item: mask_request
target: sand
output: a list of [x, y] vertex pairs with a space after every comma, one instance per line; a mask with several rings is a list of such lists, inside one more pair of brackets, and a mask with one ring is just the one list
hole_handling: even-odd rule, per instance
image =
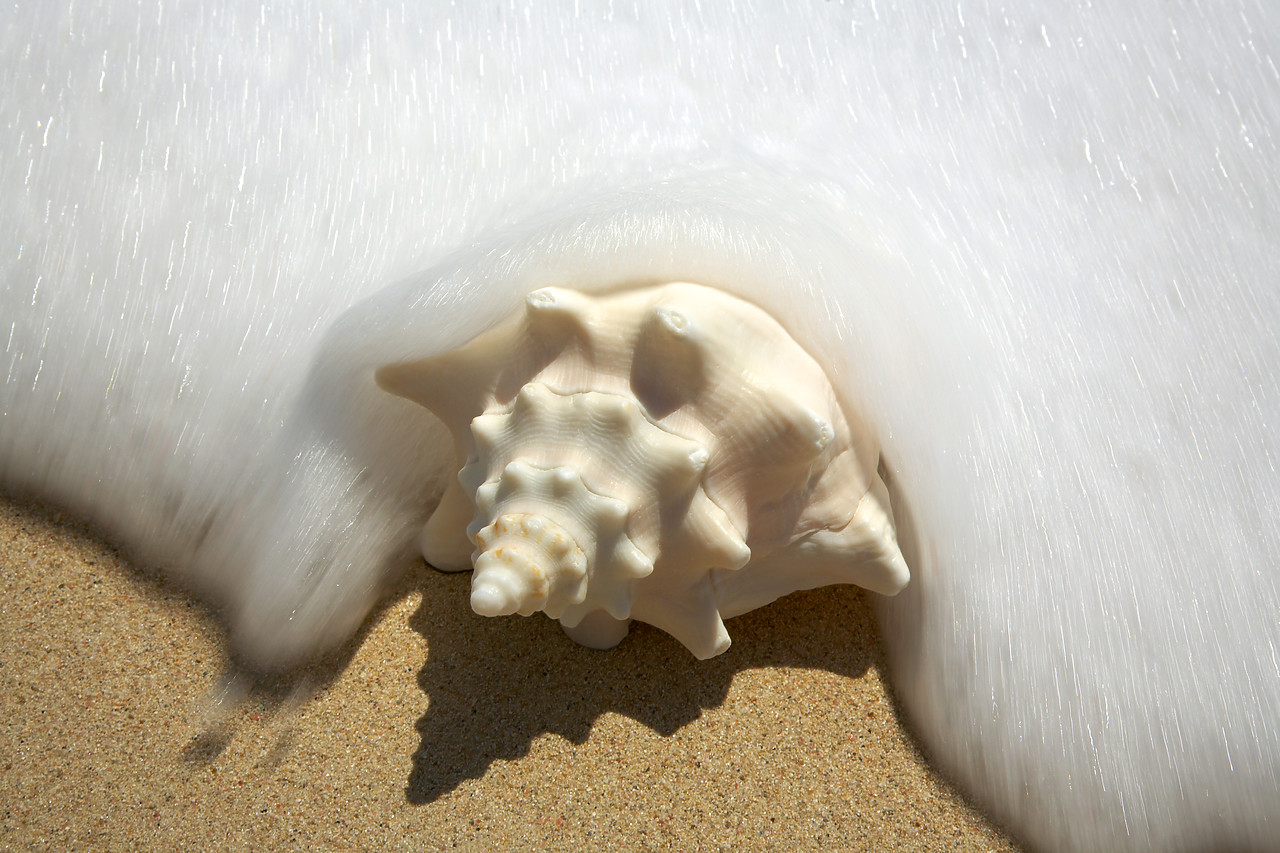
[[243, 676], [228, 679], [221, 627], [201, 605], [137, 569], [83, 524], [35, 504], [0, 498], [0, 706], [0, 850], [605, 850], [1017, 850], [1016, 845], [934, 772], [906, 731], [886, 689], [884, 654], [865, 593], [847, 586], [797, 594], [728, 623], [734, 646], [722, 657], [700, 663], [662, 632], [638, 625], [620, 647], [604, 653], [575, 646], [545, 617], [485, 619], [468, 610], [468, 577], [417, 568], [342, 655], [287, 682], [254, 685]]

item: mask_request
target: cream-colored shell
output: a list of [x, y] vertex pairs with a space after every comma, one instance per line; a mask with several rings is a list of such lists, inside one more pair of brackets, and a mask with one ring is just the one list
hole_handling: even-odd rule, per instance
[[485, 616], [542, 611], [559, 620], [574, 639], [597, 648], [620, 642], [631, 618], [649, 622], [674, 635], [701, 659], [722, 653], [730, 643], [722, 619], [762, 606], [792, 591], [833, 583], [855, 583], [884, 594], [896, 594], [909, 580], [888, 509], [887, 493], [875, 472], [879, 449], [861, 424], [843, 411], [822, 369], [771, 317], [749, 303], [702, 285], [676, 283], [596, 296], [551, 287], [532, 293], [521, 313], [452, 352], [419, 361], [385, 366], [376, 373], [380, 387], [426, 406], [445, 422], [453, 436], [460, 471], [424, 528], [421, 543], [427, 562], [446, 571], [474, 568], [472, 607]]

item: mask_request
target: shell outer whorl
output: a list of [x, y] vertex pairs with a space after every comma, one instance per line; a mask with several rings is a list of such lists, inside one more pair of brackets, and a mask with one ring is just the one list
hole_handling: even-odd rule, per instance
[[730, 644], [722, 620], [803, 588], [850, 581], [890, 595], [906, 584], [910, 575], [897, 547], [886, 491], [874, 471], [877, 443], [842, 408], [821, 367], [767, 314], [742, 300], [699, 284], [675, 283], [594, 296], [555, 287], [533, 292], [521, 312], [457, 349], [421, 360], [383, 366], [376, 372], [379, 386], [428, 407], [451, 429], [459, 470], [424, 529], [421, 543], [427, 561], [445, 570], [474, 567], [472, 608], [486, 615], [544, 611], [584, 644], [603, 648], [622, 640], [628, 619], [641, 618], [672, 634], [700, 658], [719, 654]]

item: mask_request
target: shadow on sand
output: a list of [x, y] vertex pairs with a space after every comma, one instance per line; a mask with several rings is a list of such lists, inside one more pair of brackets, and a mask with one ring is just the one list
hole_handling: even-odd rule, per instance
[[520, 758], [540, 735], [554, 733], [577, 744], [586, 740], [597, 717], [610, 712], [628, 717], [663, 735], [670, 735], [724, 701], [734, 676], [740, 671], [766, 667], [816, 668], [855, 678], [883, 660], [868, 595], [856, 587], [831, 587], [799, 593], [726, 623], [734, 642], [728, 653], [700, 662], [674, 639], [650, 626], [634, 623], [630, 635], [615, 649], [600, 652], [576, 645], [563, 634], [558, 624], [542, 616], [487, 619], [472, 614], [469, 607], [470, 574], [443, 575], [428, 571], [422, 603], [411, 619], [411, 627], [427, 639], [430, 652], [417, 680], [431, 703], [417, 724], [421, 739], [405, 794], [410, 803], [427, 804], [449, 793], [465, 780], [482, 776], [493, 761]]

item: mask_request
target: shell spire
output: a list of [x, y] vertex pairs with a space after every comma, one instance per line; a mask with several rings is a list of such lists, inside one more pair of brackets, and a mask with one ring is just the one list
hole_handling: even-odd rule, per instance
[[846, 416], [821, 368], [762, 310], [717, 290], [680, 282], [595, 297], [554, 287], [533, 292], [517, 315], [458, 349], [424, 360], [384, 366], [376, 372], [379, 386], [426, 406], [444, 421], [453, 435], [460, 470], [422, 531], [421, 546], [428, 563], [447, 570], [473, 569], [472, 608], [484, 616], [545, 612], [581, 643], [604, 648], [620, 642], [633, 618], [648, 622], [675, 636], [701, 659], [722, 653], [730, 643], [722, 619], [756, 608], [795, 590], [848, 581], [891, 595], [910, 579], [895, 538], [886, 490], [874, 471], [875, 441]]

